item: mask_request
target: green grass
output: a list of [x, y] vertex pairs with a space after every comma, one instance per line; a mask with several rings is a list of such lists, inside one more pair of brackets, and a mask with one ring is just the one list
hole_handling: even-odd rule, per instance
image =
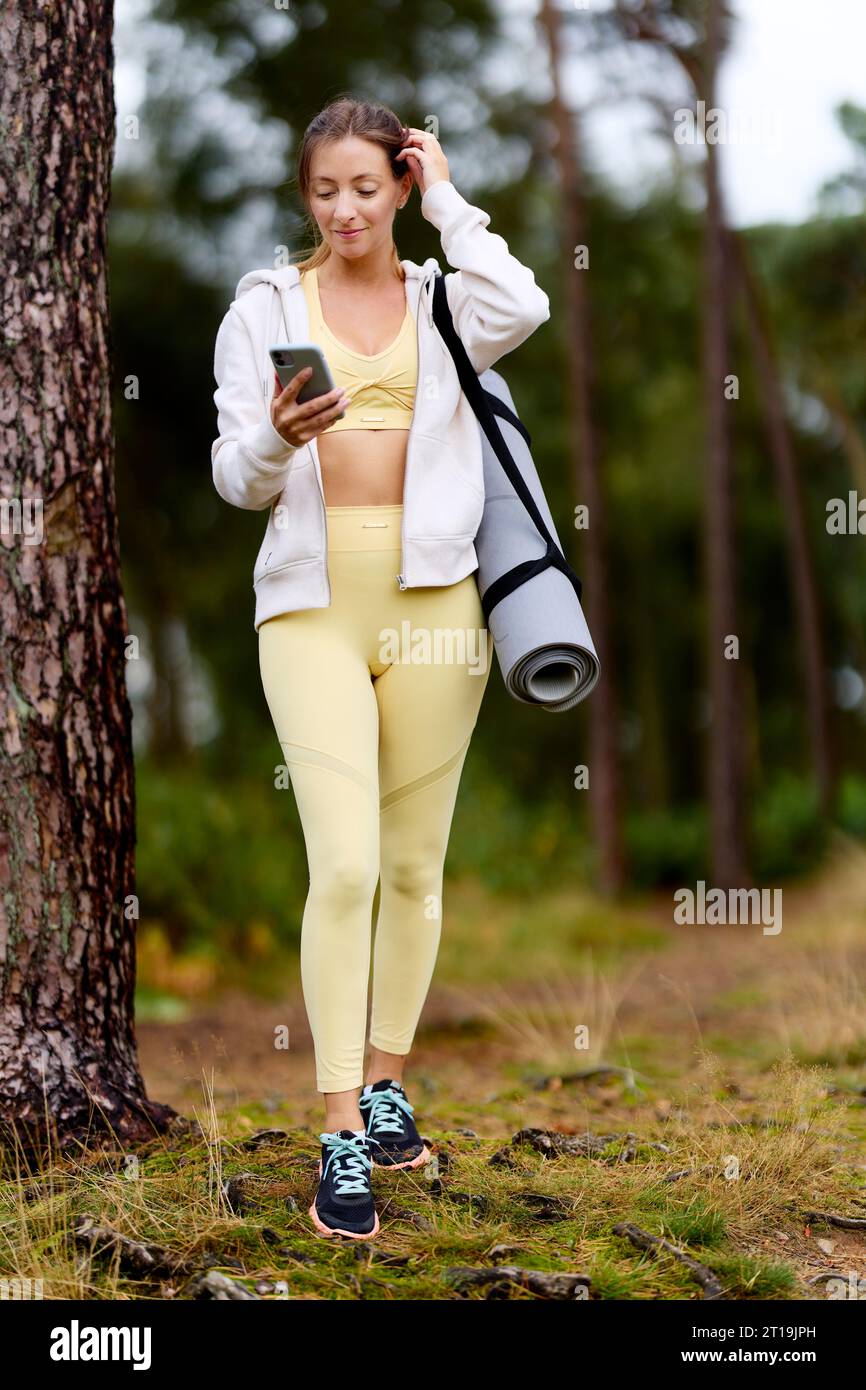
[[[623, 1221], [669, 1241], [715, 1272], [730, 1298], [788, 1300], [809, 1295], [793, 1259], [754, 1254], [754, 1243], [773, 1239], [780, 1228], [796, 1231], [798, 1210], [849, 1206], [852, 1187], [833, 1160], [840, 1139], [861, 1133], [862, 1112], [826, 1098], [814, 1075], [787, 1059], [766, 1082], [760, 1099], [742, 1104], [743, 1118], [760, 1102], [766, 1114], [783, 1120], [812, 1115], [805, 1133], [794, 1128], [729, 1130], [706, 1123], [738, 1105], [729, 1097], [715, 1102], [712, 1085], [679, 1098], [678, 1119], [658, 1120], [654, 1086], [637, 1114], [614, 1113], [601, 1098], [584, 1098], [593, 1132], [634, 1131], [640, 1139], [632, 1161], [622, 1163], [617, 1142], [592, 1159], [563, 1153], [547, 1158], [527, 1143], [511, 1146], [507, 1089], [495, 1099], [504, 1119], [498, 1136], [474, 1139], [456, 1133], [465, 1120], [459, 1103], [442, 1095], [431, 1106], [427, 1133], [441, 1162], [414, 1173], [374, 1173], [382, 1230], [375, 1242], [337, 1244], [317, 1238], [306, 1214], [315, 1188], [318, 1139], [309, 1129], [281, 1125], [282, 1118], [255, 1104], [218, 1114], [209, 1095], [198, 1110], [201, 1133], [152, 1142], [133, 1165], [119, 1153], [59, 1158], [46, 1173], [17, 1182], [8, 1167], [0, 1183], [0, 1274], [43, 1278], [45, 1298], [154, 1299], [192, 1297], [189, 1276], [145, 1278], [131, 1272], [110, 1253], [84, 1253], [71, 1236], [76, 1219], [87, 1213], [100, 1224], [183, 1257], [191, 1271], [212, 1267], [268, 1299], [485, 1300], [489, 1288], [458, 1289], [452, 1270], [508, 1264], [531, 1270], [588, 1275], [593, 1299], [694, 1299], [700, 1291], [686, 1267], [668, 1251], [640, 1251], [613, 1228]], [[247, 1173], [241, 1206], [228, 1207], [222, 1184]], [[259, 1128], [285, 1127], [285, 1138], [250, 1148], [249, 1136]], [[742, 1165], [739, 1181], [725, 1180], [724, 1163], [733, 1151]], [[512, 1299], [537, 1296], [513, 1284], [504, 1291]], [[505, 1147], [512, 1162], [491, 1165], [491, 1157]], [[542, 1219], [537, 1202], [553, 1203], [551, 1219]], [[692, 1170], [673, 1184], [663, 1182], [666, 1173]]]

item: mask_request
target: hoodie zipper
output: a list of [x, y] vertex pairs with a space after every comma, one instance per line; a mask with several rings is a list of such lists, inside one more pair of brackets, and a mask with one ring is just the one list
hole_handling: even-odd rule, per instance
[[[401, 572], [395, 578], [401, 591], [408, 588], [404, 575], [406, 546], [405, 527], [407, 486], [411, 453], [412, 436], [417, 415], [417, 385], [416, 383], [416, 396], [411, 425], [407, 439], [406, 460], [404, 470], [403, 505], [401, 524]], [[418, 360], [417, 383], [423, 381], [421, 354], [422, 335], [420, 329], [421, 310], [427, 313], [428, 321], [432, 327], [432, 317], [425, 291], [428, 281], [422, 280], [418, 303], [416, 327], [417, 354]]]
[[[329, 606], [331, 605], [332, 595], [330, 580], [327, 564], [327, 523], [326, 506], [320, 473], [321, 467], [315, 436], [309, 442], [306, 447], [310, 450], [319, 493], [322, 522], [322, 532], [325, 538], [325, 562], [324, 566], [326, 586]], [[278, 290], [283, 321], [287, 336], [287, 342], [291, 342], [291, 333], [282, 290]], [[303, 292], [299, 280], [285, 291], [287, 297], [294, 289], [302, 296]]]

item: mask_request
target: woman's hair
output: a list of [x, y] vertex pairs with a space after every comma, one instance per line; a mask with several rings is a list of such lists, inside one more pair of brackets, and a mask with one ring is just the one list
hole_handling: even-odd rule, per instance
[[[327, 142], [355, 136], [381, 146], [387, 156], [395, 180], [403, 176], [409, 169], [407, 161], [395, 157], [406, 142], [407, 130], [390, 108], [380, 104], [356, 99], [345, 94], [334, 99], [314, 117], [305, 130], [299, 150], [297, 180], [301, 197], [307, 210], [307, 221], [313, 233], [313, 246], [298, 253], [301, 259], [294, 261], [300, 272], [319, 266], [331, 256], [331, 250], [327, 243], [318, 237], [315, 220], [309, 212], [312, 159], [316, 150]], [[393, 255], [397, 274], [403, 275], [397, 250], [395, 245]]]

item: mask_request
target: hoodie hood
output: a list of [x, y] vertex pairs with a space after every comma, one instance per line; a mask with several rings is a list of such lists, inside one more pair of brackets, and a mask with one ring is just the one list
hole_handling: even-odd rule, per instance
[[[275, 269], [268, 267], [252, 270], [243, 275], [237, 285], [235, 297], [239, 298], [256, 284], [263, 282], [271, 283], [281, 290], [290, 288], [300, 282], [300, 273], [297, 265], [293, 264]], [[439, 269], [437, 259], [431, 256], [421, 265], [404, 258], [401, 263], [407, 279], [427, 279]]]

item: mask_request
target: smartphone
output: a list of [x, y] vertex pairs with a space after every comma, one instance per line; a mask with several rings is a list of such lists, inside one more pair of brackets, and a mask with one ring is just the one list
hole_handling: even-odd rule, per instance
[[[313, 367], [312, 376], [304, 383], [297, 397], [298, 403], [303, 404], [335, 389], [335, 385], [325, 357], [320, 347], [314, 344], [300, 343], [269, 347], [269, 354], [280, 382], [283, 387], [305, 367]], [[335, 418], [342, 419], [346, 415], [344, 410]]]

